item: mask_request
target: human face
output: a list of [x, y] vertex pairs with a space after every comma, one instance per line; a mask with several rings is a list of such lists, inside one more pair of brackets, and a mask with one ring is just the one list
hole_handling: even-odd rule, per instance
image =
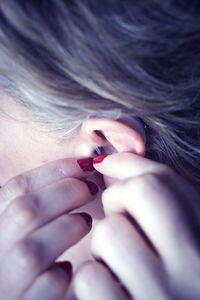
[[[0, 171], [1, 169], [0, 186], [4, 185], [8, 180], [17, 175], [52, 161], [68, 157], [79, 158], [94, 156], [95, 147], [102, 146], [107, 150], [106, 154], [110, 154], [123, 151], [132, 151], [140, 155], [144, 156], [145, 152], [145, 135], [141, 126], [135, 118], [135, 120], [122, 116], [116, 120], [105, 118], [97, 118], [84, 121], [82, 125], [78, 127], [74, 134], [68, 136], [63, 140], [59, 140], [54, 132], [49, 133], [43, 132], [38, 122], [34, 124], [30, 121], [30, 113], [14, 101], [5, 96], [0, 95], [1, 99], [1, 103], [0, 108], [3, 113], [0, 118], [0, 126], [1, 130], [0, 139]], [[103, 133], [104, 138], [100, 137], [94, 133], [98, 131]]]
[[92, 155], [93, 149], [87, 144], [86, 144], [83, 136], [79, 129], [74, 135], [69, 137], [65, 142], [58, 141], [55, 134], [49, 134], [42, 132], [39, 127], [35, 127], [29, 121], [29, 114], [19, 105], [7, 98], [2, 97], [1, 108], [4, 113], [0, 119], [0, 126], [1, 130], [0, 139], [0, 168], [1, 172], [0, 181], [1, 186], [5, 184], [8, 180], [17, 175], [34, 168], [54, 160], [70, 157], [84, 157]]

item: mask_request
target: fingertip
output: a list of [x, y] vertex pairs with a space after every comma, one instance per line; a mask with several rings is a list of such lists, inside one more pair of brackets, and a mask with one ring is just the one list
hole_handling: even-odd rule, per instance
[[93, 159], [93, 163], [94, 165], [102, 163], [104, 159], [109, 155], [107, 154], [103, 155], [101, 155], [94, 158]]
[[91, 157], [89, 157], [87, 158], [78, 159], [77, 162], [77, 163], [83, 172], [91, 172], [95, 171], [95, 170], [93, 166], [93, 158]]

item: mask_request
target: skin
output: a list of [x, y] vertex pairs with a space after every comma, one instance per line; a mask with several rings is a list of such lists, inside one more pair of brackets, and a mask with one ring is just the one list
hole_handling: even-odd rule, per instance
[[[200, 299], [200, 293], [199, 279], [200, 275], [200, 262], [199, 235], [200, 223], [199, 213], [200, 207], [199, 203], [200, 195], [192, 186], [167, 166], [149, 160], [131, 153], [117, 153], [106, 157], [103, 162], [95, 165], [96, 170], [104, 175], [115, 178], [115, 182], [107, 187], [102, 196], [106, 217], [96, 227], [93, 233], [91, 245], [93, 255], [97, 258], [97, 262], [87, 262], [80, 268], [75, 280], [75, 288], [78, 299], [144, 299]], [[146, 237], [152, 242], [150, 246]], [[142, 230], [144, 234], [138, 229], [138, 225]]]
[[[146, 159], [142, 131], [134, 122], [130, 124], [128, 120], [97, 119], [87, 120], [67, 142], [57, 143], [54, 135], [43, 134], [29, 124], [27, 114], [19, 107], [8, 101], [2, 101], [2, 109], [12, 117], [1, 118], [0, 166], [2, 173], [0, 195], [0, 288], [3, 299], [18, 300], [47, 299], [53, 300], [61, 299], [67, 293], [72, 275], [71, 271], [57, 263], [56, 259], [73, 245], [80, 245], [79, 241], [87, 241], [87, 247], [96, 259], [84, 263], [73, 275], [75, 293], [79, 299], [130, 299], [130, 295], [136, 299], [200, 299], [200, 293], [198, 281], [200, 274], [199, 245], [199, 194], [191, 185], [167, 166]], [[97, 172], [83, 172], [76, 160], [93, 155], [96, 146], [103, 146], [109, 154], [102, 163], [93, 165]], [[103, 175], [106, 187], [102, 194], [102, 201], [106, 216], [94, 205], [96, 196], [91, 194], [84, 180], [91, 180], [99, 183], [99, 178]], [[93, 226], [89, 225], [79, 211], [89, 212], [93, 218]], [[141, 231], [137, 230], [137, 223], [154, 246], [150, 247]], [[76, 260], [78, 260], [78, 253], [83, 255], [84, 246], [79, 246], [79, 252], [74, 251]], [[94, 130], [101, 130], [105, 139], [94, 134]], [[91, 243], [84, 237], [90, 232]], [[74, 262], [67, 254], [67, 260]], [[87, 254], [83, 259], [88, 260]]]

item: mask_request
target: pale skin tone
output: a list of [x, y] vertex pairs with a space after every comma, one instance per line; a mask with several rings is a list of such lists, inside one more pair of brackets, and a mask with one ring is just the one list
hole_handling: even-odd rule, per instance
[[[7, 118], [1, 120], [0, 167], [1, 171], [0, 210], [0, 290], [3, 298], [13, 300], [31, 300], [35, 299], [54, 300], [61, 299], [67, 291], [72, 275], [71, 271], [55, 262], [58, 257], [70, 247], [86, 236], [91, 229], [91, 225], [78, 212], [70, 214], [72, 210], [80, 207], [80, 212], [84, 205], [94, 203], [97, 194], [92, 195], [87, 185], [83, 180], [92, 180], [95, 171], [82, 171], [76, 159], [94, 156], [95, 147], [104, 146], [109, 154], [102, 162], [93, 165], [98, 174], [103, 174], [106, 186], [102, 196], [105, 217], [97, 223], [91, 209], [84, 209], [94, 217], [91, 242], [88, 246], [95, 260], [86, 262], [74, 273], [74, 284], [76, 296], [81, 300], [90, 299], [200, 299], [199, 279], [200, 275], [199, 224], [200, 196], [193, 186], [167, 166], [146, 159], [142, 133], [135, 123], [130, 124], [127, 120], [95, 119], [84, 122], [77, 131], [66, 143], [56, 143], [55, 135], [47, 136], [29, 126], [27, 117], [18, 106], [4, 104], [4, 109], [18, 119], [23, 119], [23, 124]], [[95, 135], [93, 130], [101, 130], [106, 139]], [[150, 240], [151, 244], [147, 243], [146, 239]], [[138, 229], [138, 225], [144, 233]]]

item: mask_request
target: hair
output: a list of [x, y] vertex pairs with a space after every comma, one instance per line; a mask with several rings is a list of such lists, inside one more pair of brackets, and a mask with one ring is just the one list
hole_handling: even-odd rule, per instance
[[116, 118], [122, 113], [138, 118], [145, 123], [147, 140], [146, 145], [147, 150], [146, 157], [167, 164], [190, 181], [196, 184], [200, 184], [200, 1], [172, 0], [132, 0], [25, 0], [1, 0], [0, 7], [0, 88], [16, 102], [30, 113], [30, 122], [40, 125], [41, 130], [48, 132], [54, 132], [63, 139], [76, 129], [86, 119], [96, 117], [109, 117]]

